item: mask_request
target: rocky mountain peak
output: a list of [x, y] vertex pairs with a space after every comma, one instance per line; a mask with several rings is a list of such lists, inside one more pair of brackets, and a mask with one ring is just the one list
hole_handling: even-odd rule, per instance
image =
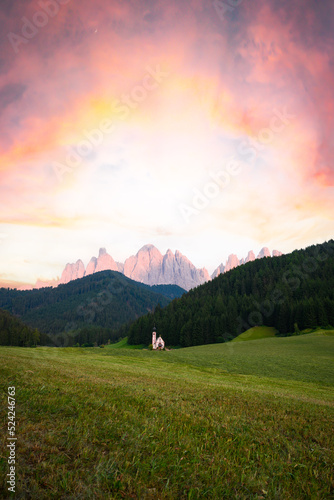
[[232, 269], [238, 266], [239, 266], [240, 263], [238, 258], [237, 255], [233, 254], [231, 254], [228, 258], [225, 268], [225, 272], [227, 272]]
[[96, 257], [92, 257], [88, 264], [86, 269], [85, 276], [86, 276], [90, 275], [94, 273], [97, 265], [97, 259]]
[[80, 259], [75, 263], [70, 264], [70, 263], [66, 264], [65, 268], [60, 279], [59, 284], [64, 284], [69, 282], [70, 281], [81, 278], [85, 275], [85, 268], [83, 263]]
[[268, 248], [267, 247], [263, 247], [260, 251], [257, 258], [271, 257], [271, 254]]
[[[270, 251], [267, 247], [263, 247], [256, 258], [253, 250], [249, 251], [247, 257], [239, 260], [236, 254], [231, 254], [228, 258], [225, 267], [223, 263], [217, 268], [216, 268], [211, 277], [213, 279], [221, 274], [230, 270], [238, 266], [258, 259], [265, 257], [271, 257]], [[279, 256], [283, 254], [275, 249], [272, 254], [274, 258], [274, 256]]]
[[245, 263], [252, 261], [254, 261], [256, 258], [254, 253], [251, 249], [251, 251], [249, 251], [247, 256], [245, 260]]
[[[234, 254], [229, 255], [225, 265], [222, 263], [213, 273], [211, 278], [206, 268], [197, 269], [188, 258], [177, 249], [174, 254], [169, 248], [164, 256], [153, 244], [146, 244], [136, 254], [126, 259], [124, 263], [115, 262], [111, 255], [108, 254], [105, 248], [100, 248], [98, 257], [93, 256], [90, 260], [86, 268], [81, 260], [66, 265], [59, 281], [55, 280], [50, 282], [50, 286], [55, 286], [101, 271], [108, 270], [117, 271], [132, 279], [149, 285], [162, 284], [175, 284], [187, 290], [198, 286], [242, 264], [255, 260], [255, 255], [253, 251], [248, 252], [247, 258], [240, 259]], [[271, 257], [268, 247], [263, 247], [256, 258]], [[274, 258], [283, 254], [275, 249], [272, 253]], [[39, 282], [35, 285], [42, 286], [45, 282]]]
[[105, 248], [101, 248], [99, 251], [99, 256], [97, 260], [96, 267], [94, 272], [104, 271], [105, 270], [109, 270], [118, 271], [118, 267], [113, 258], [107, 253]]
[[283, 255], [282, 252], [281, 252], [277, 250], [273, 250], [272, 255], [274, 257], [278, 257]]
[[152, 244], [149, 244], [145, 245], [138, 251], [136, 255], [138, 255], [142, 253], [155, 254], [157, 253], [161, 255], [160, 251], [153, 245]]

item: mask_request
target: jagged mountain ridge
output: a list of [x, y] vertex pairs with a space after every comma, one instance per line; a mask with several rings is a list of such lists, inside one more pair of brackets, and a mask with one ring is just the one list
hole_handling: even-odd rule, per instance
[[154, 245], [149, 244], [144, 246], [134, 255], [130, 257], [123, 263], [116, 262], [107, 252], [105, 248], [100, 248], [98, 257], [92, 257], [89, 262], [86, 268], [80, 259], [73, 263], [67, 263], [59, 281], [45, 282], [38, 281], [34, 288], [39, 288], [47, 286], [57, 286], [92, 274], [100, 271], [109, 270], [120, 272], [130, 279], [150, 285], [173, 284], [177, 285], [186, 290], [189, 290], [206, 282], [238, 266], [259, 258], [282, 255], [282, 253], [276, 250], [271, 253], [267, 247], [262, 248], [257, 257], [255, 255], [253, 251], [248, 252], [247, 258], [239, 259], [236, 254], [231, 254], [224, 265], [223, 263], [210, 275], [206, 268], [197, 269], [180, 251], [176, 250], [174, 254], [169, 248], [164, 256]]
[[211, 276], [212, 279], [224, 273], [229, 271], [234, 268], [244, 264], [248, 262], [252, 261], [266, 257], [277, 257], [282, 255], [282, 252], [277, 250], [273, 250], [272, 255], [267, 247], [263, 247], [256, 258], [253, 251], [249, 251], [247, 257], [239, 260], [236, 254], [231, 254], [228, 258], [225, 265], [221, 264], [213, 273]]

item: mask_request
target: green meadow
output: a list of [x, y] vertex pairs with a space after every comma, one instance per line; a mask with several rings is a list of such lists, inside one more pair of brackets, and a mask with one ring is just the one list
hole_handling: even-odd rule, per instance
[[[233, 342], [159, 352], [126, 348], [126, 342], [101, 348], [32, 348], [0, 347], [2, 447], [0, 461], [2, 480], [0, 494], [3, 498], [140, 499], [328, 499], [334, 496], [333, 472], [334, 376], [333, 364], [334, 332], [323, 330], [301, 336], [282, 338], [267, 336], [249, 341]], [[17, 434], [16, 494], [9, 494], [5, 480], [8, 471], [6, 442], [7, 434], [7, 386], [16, 386], [16, 430]]]
[[272, 327], [261, 326], [259, 327], [253, 327], [239, 335], [232, 340], [232, 342], [236, 342], [254, 340], [262, 339], [263, 338], [274, 337], [277, 331], [276, 329]]
[[127, 341], [127, 338], [124, 338], [122, 339], [116, 343], [105, 346], [106, 348], [111, 349], [122, 349], [124, 348], [129, 349], [133, 349], [140, 350], [146, 347], [143, 345], [129, 345]]

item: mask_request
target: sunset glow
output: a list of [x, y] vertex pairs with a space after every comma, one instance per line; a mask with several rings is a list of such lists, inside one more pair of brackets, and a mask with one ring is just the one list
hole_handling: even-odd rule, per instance
[[123, 261], [146, 243], [152, 243], [164, 252], [169, 248], [178, 249], [198, 267], [206, 266], [211, 273], [232, 251], [242, 257], [265, 246], [287, 252], [332, 238], [334, 226], [334, 170], [333, 165], [334, 95], [333, 44], [334, 4], [329, 0], [317, 3], [310, 0], [284, 1], [245, 0], [222, 16], [212, 2], [193, 0], [185, 2], [140, 1], [15, 1], [1, 3], [0, 116], [0, 282], [35, 283], [38, 278], [51, 279], [60, 275], [65, 263], [81, 258], [85, 263], [104, 246], [115, 260]]

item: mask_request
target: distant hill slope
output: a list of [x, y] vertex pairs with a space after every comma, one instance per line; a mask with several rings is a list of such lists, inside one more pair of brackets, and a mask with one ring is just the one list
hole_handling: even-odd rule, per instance
[[110, 349], [142, 349], [146, 347], [143, 345], [129, 345], [127, 341], [127, 337], [126, 337], [115, 343], [105, 346], [106, 352]]
[[0, 288], [0, 307], [19, 317], [29, 325], [48, 334], [53, 334], [65, 331], [74, 331], [81, 328], [94, 327], [101, 327], [113, 330], [120, 328], [124, 324], [152, 310], [159, 304], [166, 306], [172, 298], [179, 297], [186, 291], [175, 285], [151, 286], [136, 282], [126, 277], [122, 273], [111, 271], [104, 271], [52, 288], [45, 288], [37, 290], [22, 291]]
[[321, 326], [334, 325], [334, 240], [274, 258], [265, 258], [247, 263], [219, 276], [213, 280], [192, 290], [179, 299], [173, 301], [164, 309], [156, 308], [155, 313], [144, 316], [134, 323], [126, 333], [130, 344], [150, 344], [151, 330], [154, 322], [167, 345], [180, 345], [184, 347], [226, 341], [255, 326], [267, 326], [276, 328], [280, 334]]
[[152, 291], [162, 295], [166, 297], [167, 298], [172, 300], [176, 298], [180, 298], [182, 295], [186, 293], [186, 290], [177, 285], [169, 284], [164, 284], [160, 285], [152, 285], [147, 287]]
[[276, 332], [276, 329], [272, 327], [260, 326], [256, 327], [254, 327], [244, 332], [233, 339], [232, 342], [236, 342], [247, 341], [256, 340], [266, 338], [274, 337]]
[[25, 347], [42, 343], [45, 344], [48, 340], [46, 336], [42, 334], [36, 329], [31, 328], [25, 324], [19, 319], [13, 316], [7, 311], [0, 309], [0, 345]]

